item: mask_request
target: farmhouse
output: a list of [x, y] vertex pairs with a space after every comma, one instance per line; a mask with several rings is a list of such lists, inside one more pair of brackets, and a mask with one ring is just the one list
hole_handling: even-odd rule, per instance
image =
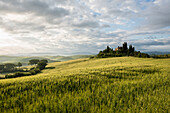
[[124, 48], [122, 47], [117, 46], [119, 47], [114, 49], [116, 50], [114, 51], [122, 50]]
[[127, 42], [124, 42], [123, 47], [119, 47], [118, 45], [118, 48], [115, 48], [115, 51], [122, 50], [126, 50], [124, 51], [128, 50], [127, 46]]

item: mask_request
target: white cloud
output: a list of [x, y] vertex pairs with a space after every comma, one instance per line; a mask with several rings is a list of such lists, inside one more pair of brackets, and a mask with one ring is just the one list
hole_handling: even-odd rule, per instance
[[[169, 27], [170, 25], [170, 9], [168, 5], [170, 4], [169, 0], [156, 0], [153, 2], [147, 2], [132, 0], [64, 0], [6, 0], [0, 0], [0, 42], [2, 43], [0, 46], [1, 50], [2, 50], [0, 54], [7, 53], [20, 53], [24, 52], [29, 53], [34, 52], [55, 52], [64, 54], [68, 54], [76, 52], [90, 52], [94, 53], [108, 45], [115, 47], [125, 41], [136, 44], [141, 50], [146, 48], [143, 46], [139, 46], [136, 41], [142, 42], [145, 37], [152, 36], [161, 35], [165, 40], [169, 39], [170, 31]], [[167, 50], [166, 48], [169, 43], [161, 43], [157, 44], [159, 41], [152, 40], [148, 45], [155, 46], [156, 50], [160, 50], [163, 48]]]
[[170, 1], [168, 0], [157, 0], [151, 4], [148, 5], [150, 6], [147, 6], [146, 10], [145, 10], [142, 12], [144, 17], [145, 17], [146, 21], [145, 20], [145, 25], [141, 27], [146, 27], [144, 28], [148, 30], [153, 29], [157, 29], [164, 28], [170, 26], [170, 6], [169, 8]]

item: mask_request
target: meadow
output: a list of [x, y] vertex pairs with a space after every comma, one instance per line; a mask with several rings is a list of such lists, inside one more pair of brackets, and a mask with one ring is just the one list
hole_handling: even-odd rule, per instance
[[50, 112], [54, 113], [59, 112], [96, 112], [128, 112], [132, 113], [137, 112], [137, 113], [156, 112], [163, 112], [168, 113], [170, 108], [170, 67], [170, 59], [159, 59], [145, 58], [123, 57], [117, 57], [113, 58], [93, 59], [86, 58], [62, 62], [49, 63], [46, 69], [45, 69], [40, 73], [36, 75], [16, 78], [10, 79], [4, 79], [0, 80], [0, 112], [4, 113], [21, 112], [31, 112], [35, 113], [40, 112]]

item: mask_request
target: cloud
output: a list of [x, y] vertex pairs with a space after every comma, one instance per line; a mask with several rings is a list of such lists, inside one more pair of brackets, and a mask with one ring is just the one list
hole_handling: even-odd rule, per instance
[[170, 48], [170, 38], [166, 39], [152, 39], [138, 40], [130, 42], [134, 44], [133, 45], [136, 47], [137, 50], [144, 51], [145, 52], [146, 50], [146, 52], [151, 50], [154, 51], [161, 51], [165, 52], [166, 51], [167, 53], [169, 46]]
[[96, 28], [100, 27], [99, 23], [94, 21], [83, 21], [83, 22], [75, 24], [73, 24], [73, 26], [81, 28]]
[[58, 17], [57, 18], [63, 17], [69, 14], [69, 11], [63, 8], [54, 6], [51, 6], [45, 2], [38, 0], [34, 1], [36, 0], [2, 0], [0, 3], [0, 12], [4, 14], [7, 13], [19, 13], [24, 14], [28, 13], [33, 14], [36, 16], [51, 17], [56, 17], [54, 18]]
[[[164, 50], [169, 50], [165, 48], [167, 48], [169, 44], [170, 34], [170, 17], [169, 0], [142, 1], [140, 0], [73, 0], [1, 0], [0, 2], [0, 39], [3, 44], [0, 47], [6, 51], [0, 53], [20, 53], [25, 52], [29, 53], [34, 52], [55, 52], [65, 54], [88, 52], [92, 53], [104, 49], [108, 45], [114, 48], [126, 41], [130, 44], [134, 44], [138, 48], [142, 50], [147, 50], [146, 46], [152, 47], [152, 49], [160, 50], [164, 48]], [[158, 38], [149, 39], [146, 37], [156, 37]], [[9, 35], [1, 35], [5, 33]], [[8, 38], [4, 38], [4, 36], [8, 36]]]
[[144, 27], [148, 30], [149, 29], [157, 29], [164, 28], [170, 26], [170, 6], [169, 8], [170, 1], [168, 0], [157, 0], [151, 4], [148, 4], [147, 8], [144, 10], [143, 10], [142, 14], [143, 12], [143, 16], [145, 16], [145, 20], [146, 19]]
[[170, 39], [155, 39], [153, 40], [146, 40], [140, 41], [142, 40], [138, 41], [136, 41], [135, 40], [134, 45], [139, 46], [155, 46], [160, 45], [158, 46], [163, 45], [170, 45]]

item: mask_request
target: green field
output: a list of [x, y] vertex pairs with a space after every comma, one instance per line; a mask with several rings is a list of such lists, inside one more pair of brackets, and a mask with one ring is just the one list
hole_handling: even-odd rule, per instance
[[62, 62], [50, 63], [45, 70], [38, 74], [33, 76], [22, 77], [11, 79], [4, 79], [0, 80], [0, 112], [8, 112], [6, 113], [19, 112], [23, 113], [30, 112], [40, 113], [45, 112], [81, 112], [96, 112], [94, 113], [101, 112], [105, 113], [110, 112], [128, 112], [133, 113], [135, 112], [140, 113], [155, 112], [159, 113], [163, 112], [168, 113], [170, 109], [170, 59], [159, 59], [145, 58], [123, 57], [116, 58], [94, 59], [81, 59]]

